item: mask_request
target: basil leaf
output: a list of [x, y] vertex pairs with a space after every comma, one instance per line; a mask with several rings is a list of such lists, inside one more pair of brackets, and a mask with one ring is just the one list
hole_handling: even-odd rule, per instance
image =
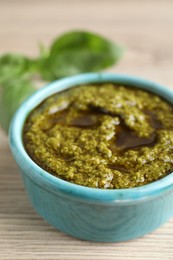
[[47, 80], [52, 80], [63, 77], [85, 72], [94, 71], [98, 71], [112, 65], [118, 61], [122, 55], [122, 48], [101, 36], [89, 32], [76, 31], [65, 34], [55, 40], [51, 47], [49, 57], [42, 61], [41, 68], [41, 73], [43, 78]]
[[34, 79], [41, 79], [50, 81], [59, 78], [85, 72], [101, 70], [117, 62], [122, 55], [122, 48], [106, 39], [103, 37], [93, 33], [80, 31], [73, 31], [64, 34], [56, 39], [49, 49], [40, 44], [40, 56], [36, 59], [30, 59], [20, 54], [15, 54], [11, 53], [0, 56], [0, 125], [7, 131], [9, 126], [10, 120], [15, 111], [23, 100], [27, 97], [35, 90], [33, 86], [34, 82]]
[[33, 93], [35, 89], [34, 88], [32, 84], [28, 79], [22, 78], [17, 79], [17, 78], [7, 82], [9, 83], [7, 84], [2, 88], [1, 86], [0, 91], [0, 124], [5, 131], [8, 132], [10, 121], [14, 113], [17, 109], [23, 100], [27, 98], [29, 95]]
[[6, 81], [8, 81], [11, 79], [20, 75], [27, 74], [31, 71], [35, 69], [36, 65], [35, 61], [27, 58], [22, 55], [18, 54], [12, 54], [8, 53], [10, 54], [6, 54], [0, 57], [0, 84], [1, 86], [6, 84]]

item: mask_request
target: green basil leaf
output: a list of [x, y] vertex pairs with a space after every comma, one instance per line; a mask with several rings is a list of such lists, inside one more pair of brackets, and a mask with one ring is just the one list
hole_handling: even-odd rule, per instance
[[59, 78], [85, 72], [98, 71], [112, 65], [118, 61], [122, 55], [122, 48], [101, 36], [93, 33], [80, 31], [73, 31], [64, 34], [56, 39], [49, 49], [40, 44], [40, 56], [36, 59], [30, 59], [20, 54], [11, 54], [13, 53], [6, 54], [0, 57], [0, 124], [7, 132], [11, 118], [16, 110], [23, 100], [31, 94], [35, 90], [33, 86], [34, 79], [39, 79], [38, 76], [42, 76], [42, 80], [46, 80], [50, 81]]
[[103, 69], [112, 65], [118, 61], [122, 55], [123, 51], [121, 47], [111, 42], [103, 37], [90, 32], [74, 31], [65, 34], [55, 40], [51, 47], [49, 55], [47, 59], [43, 60], [41, 67], [41, 73], [43, 78], [47, 80], [52, 80], [63, 77], [85, 72], [98, 71]]
[[0, 84], [1, 86], [5, 86], [7, 81], [8, 81], [13, 78], [19, 76], [19, 75], [28, 74], [30, 71], [35, 70], [36, 64], [37, 63], [33, 60], [27, 58], [22, 55], [18, 54], [12, 54], [8, 53], [10, 54], [6, 54], [0, 57]]
[[24, 78], [16, 78], [11, 81], [8, 81], [8, 83], [5, 87], [1, 87], [0, 90], [0, 124], [5, 131], [8, 132], [10, 121], [13, 115], [19, 106], [29, 95], [33, 93], [35, 89], [34, 88], [31, 82], [23, 77]]

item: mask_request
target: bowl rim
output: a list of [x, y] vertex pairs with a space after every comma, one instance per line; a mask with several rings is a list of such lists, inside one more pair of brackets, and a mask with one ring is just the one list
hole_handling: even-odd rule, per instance
[[134, 188], [122, 189], [110, 189], [110, 190], [86, 187], [71, 183], [54, 176], [47, 172], [35, 163], [29, 156], [25, 150], [22, 140], [22, 134], [23, 126], [28, 115], [34, 108], [49, 96], [69, 88], [82, 84], [111, 82], [116, 83], [124, 84], [147, 90], [159, 95], [164, 98], [173, 105], [173, 90], [157, 83], [141, 78], [124, 74], [102, 73], [84, 73], [55, 81], [38, 90], [23, 102], [15, 114], [11, 122], [9, 130], [9, 140], [11, 151], [22, 172], [39, 185], [55, 193], [62, 192], [66, 195], [91, 202], [105, 203], [118, 203], [138, 201], [142, 199], [150, 199], [161, 194], [166, 191], [173, 189], [173, 173], [168, 174], [166, 177], [146, 185]]

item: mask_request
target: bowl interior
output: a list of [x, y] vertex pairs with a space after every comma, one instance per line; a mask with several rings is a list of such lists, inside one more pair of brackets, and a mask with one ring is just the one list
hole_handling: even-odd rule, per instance
[[22, 104], [15, 114], [11, 123], [9, 133], [10, 145], [13, 155], [22, 171], [35, 181], [51, 190], [55, 192], [61, 191], [72, 196], [100, 203], [121, 203], [143, 199], [149, 199], [154, 196], [157, 196], [164, 191], [171, 189], [173, 186], [173, 173], [172, 173], [161, 179], [150, 184], [135, 188], [115, 190], [107, 190], [91, 188], [86, 187], [70, 183], [53, 176], [38, 166], [27, 154], [23, 145], [22, 136], [23, 126], [28, 115], [32, 110], [48, 97], [56, 93], [82, 84], [112, 82], [122, 84], [147, 90], [160, 96], [172, 104], [173, 104], [173, 91], [170, 89], [156, 83], [139, 78], [126, 75], [98, 73], [88, 73], [59, 80], [49, 84], [43, 88], [37, 91]]

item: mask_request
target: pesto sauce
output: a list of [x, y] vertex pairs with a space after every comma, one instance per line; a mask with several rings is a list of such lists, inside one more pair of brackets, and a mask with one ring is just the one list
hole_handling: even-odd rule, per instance
[[135, 187], [147, 184], [162, 178], [173, 171], [173, 106], [160, 97], [152, 93], [147, 92], [141, 89], [106, 83], [98, 85], [82, 85], [56, 94], [48, 98], [31, 112], [24, 125], [23, 138], [26, 150], [32, 159], [45, 170], [62, 179], [76, 184], [95, 188], [110, 189], [118, 189]]

